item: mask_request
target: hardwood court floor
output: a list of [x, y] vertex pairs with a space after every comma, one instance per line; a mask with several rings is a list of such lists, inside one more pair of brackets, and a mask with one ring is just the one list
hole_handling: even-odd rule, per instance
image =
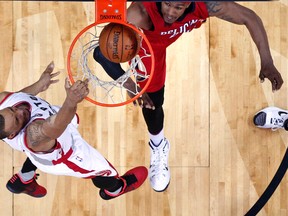
[[[24, 153], [12, 151], [4, 142], [0, 147], [0, 189], [0, 215], [9, 216], [42, 215], [41, 216], [95, 215], [112, 216], [124, 215], [131, 216], [240, 216], [245, 214], [258, 199], [271, 181], [280, 163], [288, 145], [288, 133], [282, 130], [274, 132], [255, 128], [252, 123], [253, 114], [269, 104], [288, 109], [287, 85], [288, 59], [288, 0], [271, 2], [250, 2], [240, 3], [256, 11], [262, 19], [266, 28], [275, 65], [282, 74], [285, 83], [280, 91], [272, 93], [270, 82], [259, 83], [258, 74], [260, 68], [259, 56], [246, 28], [212, 18], [202, 27], [184, 36], [169, 48], [167, 63], [168, 68], [165, 101], [165, 133], [171, 143], [170, 164], [172, 177], [168, 190], [163, 193], [156, 193], [151, 189], [148, 181], [137, 191], [110, 201], [102, 201], [91, 181], [69, 177], [48, 175], [40, 172], [39, 183], [47, 187], [48, 193], [45, 198], [34, 199], [24, 195], [12, 195], [4, 186], [13, 173], [18, 172], [25, 158]], [[36, 81], [48, 63], [53, 59], [57, 70], [62, 70], [61, 81], [40, 95], [53, 104], [61, 104], [64, 99], [64, 79], [66, 75], [66, 58], [70, 43], [79, 31], [94, 21], [94, 2], [49, 2], [0, 1], [0, 57], [0, 90], [16, 91]], [[122, 173], [134, 166], [141, 165], [149, 166], [149, 158], [148, 137], [140, 109], [130, 105], [117, 108], [105, 108], [96, 106], [84, 101], [79, 107], [78, 112], [80, 116], [80, 130], [86, 140], [94, 146]], [[271, 198], [258, 215], [262, 216], [288, 216], [288, 179], [287, 174]]]

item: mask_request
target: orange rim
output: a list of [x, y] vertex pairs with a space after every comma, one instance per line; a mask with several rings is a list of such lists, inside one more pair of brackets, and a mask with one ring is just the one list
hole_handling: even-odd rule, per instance
[[[84, 32], [96, 25], [103, 23], [112, 22], [122, 24], [127, 26], [131, 28], [139, 34], [144, 40], [148, 46], [151, 56], [151, 70], [146, 84], [142, 90], [136, 95], [132, 98], [126, 101], [120, 103], [110, 104], [102, 103], [92, 99], [89, 96], [84, 99], [96, 105], [107, 107], [116, 107], [128, 104], [136, 100], [145, 92], [151, 81], [154, 74], [155, 61], [154, 57], [154, 53], [151, 45], [145, 35], [141, 31], [131, 24], [127, 23], [126, 18], [126, 0], [114, 0], [113, 5], [109, 4], [113, 1], [106, 0], [95, 0], [95, 6], [96, 18], [95, 23], [91, 24], [83, 29], [78, 34], [74, 39], [71, 44], [68, 52], [67, 63], [68, 76], [72, 84], [75, 82], [72, 73], [70, 65], [70, 60], [73, 49], [77, 41]], [[104, 15], [110, 14], [108, 16], [104, 16]]]

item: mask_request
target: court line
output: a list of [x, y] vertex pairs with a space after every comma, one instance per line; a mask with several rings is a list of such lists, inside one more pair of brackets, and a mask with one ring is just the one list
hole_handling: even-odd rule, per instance
[[279, 167], [270, 183], [267, 187], [266, 189], [256, 202], [251, 208], [245, 215], [246, 216], [255, 216], [264, 206], [273, 194], [276, 189], [280, 183], [286, 172], [288, 167], [288, 148], [286, 148], [286, 152]]

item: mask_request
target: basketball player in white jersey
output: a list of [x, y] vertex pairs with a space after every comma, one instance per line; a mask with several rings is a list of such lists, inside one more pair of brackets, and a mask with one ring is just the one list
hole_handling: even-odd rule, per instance
[[146, 168], [141, 166], [131, 169], [120, 177], [115, 169], [98, 151], [91, 146], [82, 138], [77, 129], [79, 119], [76, 113], [77, 105], [89, 94], [88, 84], [88, 80], [80, 81], [76, 81], [72, 86], [67, 78], [65, 82], [66, 98], [61, 107], [53, 106], [44, 100], [36, 96], [40, 92], [46, 90], [50, 84], [57, 82], [57, 80], [51, 80], [60, 73], [59, 72], [53, 73], [54, 63], [52, 62], [48, 66], [38, 81], [19, 92], [4, 92], [0, 93], [0, 138], [8, 144], [14, 149], [25, 152], [28, 158], [24, 164], [23, 169], [9, 180], [6, 186], [12, 193], [25, 193], [34, 197], [41, 197], [46, 195], [46, 189], [38, 184], [35, 179], [35, 173], [36, 167], [44, 172], [57, 175], [64, 175], [82, 178], [91, 178], [95, 186], [100, 188], [100, 195], [103, 199], [108, 200], [140, 187], [147, 177], [148, 172]]

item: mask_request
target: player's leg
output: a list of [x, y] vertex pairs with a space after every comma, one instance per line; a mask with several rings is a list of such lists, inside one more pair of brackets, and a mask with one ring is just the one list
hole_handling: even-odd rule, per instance
[[[155, 110], [143, 108], [142, 112], [148, 128], [150, 139], [149, 143], [151, 150], [151, 160], [149, 172], [151, 187], [156, 191], [164, 191], [168, 187], [170, 180], [170, 171], [168, 165], [168, 157], [170, 146], [169, 142], [164, 136], [163, 128], [164, 116], [164, 112], [162, 107], [164, 100], [164, 87], [159, 91], [152, 93], [148, 93], [153, 102], [155, 106]], [[125, 73], [119, 64], [113, 63], [109, 61], [104, 57], [100, 51], [99, 46], [94, 51], [93, 56], [96, 61], [100, 63], [107, 73], [114, 79], [118, 78]], [[160, 64], [163, 62], [165, 65], [165, 51], [163, 51], [161, 55], [161, 59], [156, 63]], [[148, 60], [143, 59], [145, 67], [149, 70], [151, 62]], [[160, 158], [163, 163], [159, 163], [159, 158]]]
[[140, 187], [144, 182], [148, 176], [148, 172], [146, 168], [141, 166], [140, 167], [136, 167], [130, 170], [123, 175], [119, 177], [115, 176], [116, 177], [110, 176], [97, 176], [93, 178], [92, 179], [94, 185], [100, 189], [99, 193], [101, 197], [105, 200], [107, 200], [115, 198], [123, 194], [136, 189]]
[[10, 192], [18, 194], [19, 193], [25, 193], [33, 197], [41, 197], [45, 196], [47, 192], [45, 188], [41, 186], [36, 182], [37, 176], [35, 172], [37, 168], [30, 160], [28, 157], [27, 158], [23, 165], [21, 170], [18, 173], [13, 175], [6, 185], [7, 188]]
[[272, 107], [267, 107], [261, 110], [256, 113], [253, 119], [254, 124], [258, 127], [261, 128], [268, 128], [273, 130], [282, 129], [288, 130], [288, 111], [286, 110], [281, 109], [277, 107], [274, 107], [270, 106]]
[[[137, 167], [125, 173], [124, 175], [120, 176], [117, 171], [109, 161], [96, 149], [87, 143], [81, 136], [77, 130], [71, 127], [70, 131], [73, 135], [73, 154], [69, 158], [69, 163], [66, 163], [66, 160], [61, 160], [60, 164], [54, 162], [54, 166], [52, 167], [54, 174], [56, 169], [62, 172], [57, 172], [58, 175], [65, 174], [66, 175], [84, 178], [91, 178], [93, 183], [96, 187], [100, 188], [100, 195], [102, 199], [108, 200], [119, 196], [123, 194], [136, 189], [141, 186], [147, 177], [148, 173], [147, 169], [144, 167]], [[42, 171], [50, 172], [50, 170], [46, 169], [42, 165], [42, 167], [35, 163]], [[68, 166], [61, 166], [65, 164]]]
[[164, 112], [163, 108], [164, 98], [164, 87], [157, 92], [151, 93], [147, 93], [153, 102], [155, 107], [155, 110], [144, 108], [143, 107], [142, 111], [145, 121], [148, 128], [150, 140], [149, 143], [151, 154], [149, 173], [150, 184], [155, 191], [160, 192], [164, 191], [168, 186], [170, 182], [170, 170], [168, 164], [170, 145], [169, 141], [164, 136]]

